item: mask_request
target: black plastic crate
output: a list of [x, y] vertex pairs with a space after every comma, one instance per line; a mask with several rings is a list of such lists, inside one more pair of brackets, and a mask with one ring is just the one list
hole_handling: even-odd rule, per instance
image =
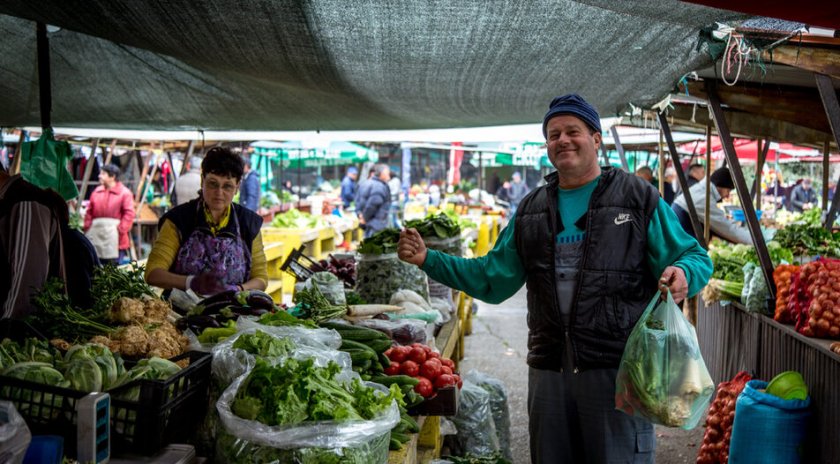
[[[111, 439], [113, 452], [127, 452], [145, 455], [152, 455], [167, 444], [189, 439], [200, 423], [206, 411], [210, 380], [212, 353], [188, 352], [171, 359], [174, 363], [188, 358], [189, 365], [167, 380], [138, 380], [109, 391], [111, 395]], [[10, 400], [26, 421], [33, 434], [51, 434], [64, 436], [67, 456], [74, 456], [76, 439], [76, 401], [89, 393], [0, 376], [0, 400]], [[116, 398], [113, 396], [140, 385], [139, 401], [134, 401]], [[130, 368], [131, 362], [126, 361], [126, 367]]]

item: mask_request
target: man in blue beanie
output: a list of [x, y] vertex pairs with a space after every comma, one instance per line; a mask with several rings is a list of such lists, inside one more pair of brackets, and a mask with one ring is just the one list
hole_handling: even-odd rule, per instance
[[529, 391], [528, 397], [531, 462], [536, 463], [607, 463], [615, 462], [654, 463], [655, 438], [651, 422], [617, 411], [615, 401], [617, 372], [628, 336], [650, 302], [669, 290], [677, 302], [702, 290], [712, 272], [711, 260], [697, 242], [684, 232], [673, 212], [649, 183], [616, 168], [598, 166], [598, 149], [602, 141], [598, 112], [578, 94], [554, 98], [542, 122], [549, 159], [556, 170], [545, 178], [546, 184], [535, 189], [524, 198], [508, 226], [501, 232], [492, 251], [481, 258], [464, 259], [427, 249], [416, 229], [402, 231], [397, 253], [402, 260], [420, 266], [432, 279], [494, 305], [511, 297], [527, 282]]

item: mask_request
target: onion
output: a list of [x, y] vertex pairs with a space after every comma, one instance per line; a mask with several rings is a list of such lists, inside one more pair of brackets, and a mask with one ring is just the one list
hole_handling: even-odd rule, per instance
[[817, 330], [822, 333], [824, 334], [824, 333], [828, 332], [831, 326], [830, 322], [824, 318], [822, 318], [817, 321]]
[[[721, 424], [721, 416], [717, 414], [713, 415], [709, 415], [707, 419], [707, 421], [710, 427], [718, 428]], [[712, 430], [707, 428], [707, 432], [708, 434], [708, 430]]]
[[829, 328], [829, 337], [833, 338], [837, 338], [840, 337], [840, 326], [834, 325]]

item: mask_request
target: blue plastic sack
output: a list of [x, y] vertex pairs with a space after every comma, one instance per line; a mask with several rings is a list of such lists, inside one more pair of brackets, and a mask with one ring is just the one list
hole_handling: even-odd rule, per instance
[[786, 400], [759, 390], [765, 390], [769, 382], [751, 379], [737, 399], [729, 452], [729, 463], [736, 464], [756, 463], [769, 464], [793, 464], [802, 462], [809, 415], [810, 396], [804, 400]]

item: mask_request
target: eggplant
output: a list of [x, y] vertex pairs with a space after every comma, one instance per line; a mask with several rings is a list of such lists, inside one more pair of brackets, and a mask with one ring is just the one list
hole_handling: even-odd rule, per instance
[[275, 308], [274, 302], [270, 295], [266, 293], [259, 290], [250, 290], [247, 298], [247, 302], [248, 306], [254, 308], [270, 310]]
[[205, 315], [194, 315], [190, 316], [184, 317], [176, 321], [176, 327], [187, 327], [194, 329], [216, 328], [221, 327], [221, 324], [213, 317]]
[[202, 312], [203, 315], [215, 315], [219, 314], [221, 310], [228, 307], [235, 308], [240, 306], [236, 302], [224, 301], [219, 301], [207, 306], [205, 306]]
[[228, 304], [235, 304], [236, 300], [236, 290], [227, 290], [206, 298], [199, 303], [200, 305], [204, 306], [206, 312], [206, 308], [212, 305], [223, 302], [227, 305]]

